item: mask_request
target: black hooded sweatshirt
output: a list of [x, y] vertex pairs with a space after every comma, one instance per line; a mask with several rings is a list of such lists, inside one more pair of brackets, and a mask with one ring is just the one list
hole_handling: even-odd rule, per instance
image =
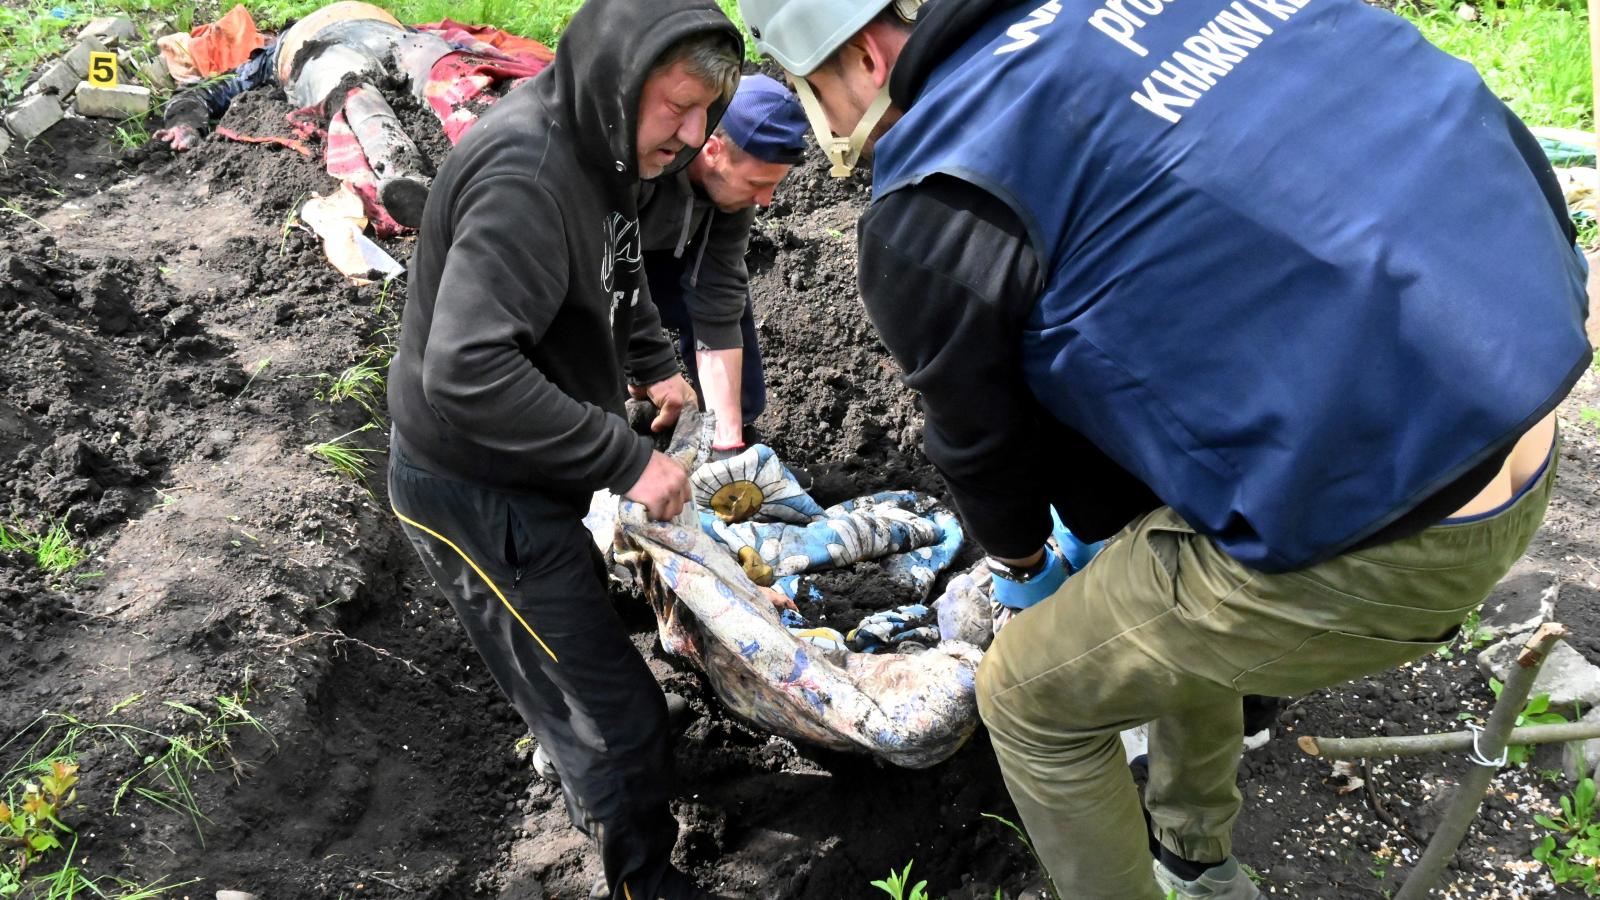
[[[433, 183], [412, 261], [400, 345], [390, 370], [389, 403], [401, 452], [437, 475], [499, 490], [546, 495], [581, 511], [597, 489], [627, 490], [650, 460], [651, 442], [631, 431], [622, 416], [627, 378], [646, 385], [676, 373], [676, 359], [642, 283], [638, 233], [636, 128], [642, 87], [653, 65], [670, 46], [695, 33], [721, 33], [741, 52], [741, 35], [711, 0], [588, 0], [573, 17], [552, 66], [496, 103], [453, 150]], [[668, 173], [685, 166], [697, 148], [688, 148]], [[722, 115], [721, 105], [711, 110], [709, 129]]]

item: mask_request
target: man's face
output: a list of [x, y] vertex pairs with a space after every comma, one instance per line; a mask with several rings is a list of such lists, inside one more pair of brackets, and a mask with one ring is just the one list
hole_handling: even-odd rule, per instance
[[705, 140], [709, 109], [720, 97], [720, 92], [687, 72], [685, 61], [680, 60], [665, 68], [656, 70], [647, 78], [641, 93], [637, 140], [639, 178], [648, 179], [658, 176], [686, 147], [699, 147]]
[[720, 136], [714, 136], [707, 140], [700, 159], [704, 162], [690, 171], [711, 202], [725, 213], [735, 213], [754, 205], [764, 207], [770, 204], [775, 189], [792, 167], [788, 164], [767, 162], [733, 147]]

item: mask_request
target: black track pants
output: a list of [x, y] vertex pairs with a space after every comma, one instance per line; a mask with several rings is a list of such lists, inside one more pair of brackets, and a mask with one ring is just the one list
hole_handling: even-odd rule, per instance
[[432, 578], [452, 604], [469, 638], [498, 684], [556, 764], [573, 824], [596, 841], [614, 900], [676, 899], [682, 879], [669, 863], [679, 826], [669, 810], [673, 780], [664, 697], [607, 598], [596, 547], [571, 507], [535, 496], [504, 494], [436, 476], [407, 461], [396, 445], [391, 456], [389, 487], [395, 512]]

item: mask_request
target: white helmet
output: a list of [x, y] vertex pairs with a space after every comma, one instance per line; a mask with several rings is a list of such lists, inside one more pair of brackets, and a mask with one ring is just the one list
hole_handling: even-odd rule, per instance
[[738, 0], [739, 11], [761, 53], [772, 56], [786, 71], [799, 76], [809, 75], [841, 45], [869, 22], [893, 0]]
[[831, 173], [835, 178], [848, 176], [859, 158], [866, 139], [889, 105], [887, 82], [850, 137], [834, 136], [805, 77], [815, 70], [842, 45], [892, 4], [903, 21], [912, 22], [924, 0], [738, 0], [739, 11], [761, 53], [772, 56], [789, 75], [823, 150], [833, 164]]

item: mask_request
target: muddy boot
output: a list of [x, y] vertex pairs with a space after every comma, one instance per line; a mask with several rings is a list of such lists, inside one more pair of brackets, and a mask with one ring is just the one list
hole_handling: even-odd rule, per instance
[[[667, 723], [670, 734], [677, 736], [685, 729], [691, 720], [691, 708], [685, 698], [674, 693], [668, 692], [664, 694], [667, 710]], [[535, 749], [530, 762], [535, 773], [548, 784], [559, 786], [561, 782], [560, 775], [542, 743], [541, 743]]]
[[420, 227], [429, 189], [426, 181], [411, 177], [397, 177], [380, 181], [378, 187], [378, 198], [393, 219], [402, 226], [415, 229]]
[[377, 178], [379, 199], [396, 222], [408, 227], [419, 227], [430, 183], [425, 173], [427, 167], [420, 152], [401, 127], [397, 118], [378, 90], [370, 84], [362, 84], [347, 95], [343, 110], [365, 158]]

